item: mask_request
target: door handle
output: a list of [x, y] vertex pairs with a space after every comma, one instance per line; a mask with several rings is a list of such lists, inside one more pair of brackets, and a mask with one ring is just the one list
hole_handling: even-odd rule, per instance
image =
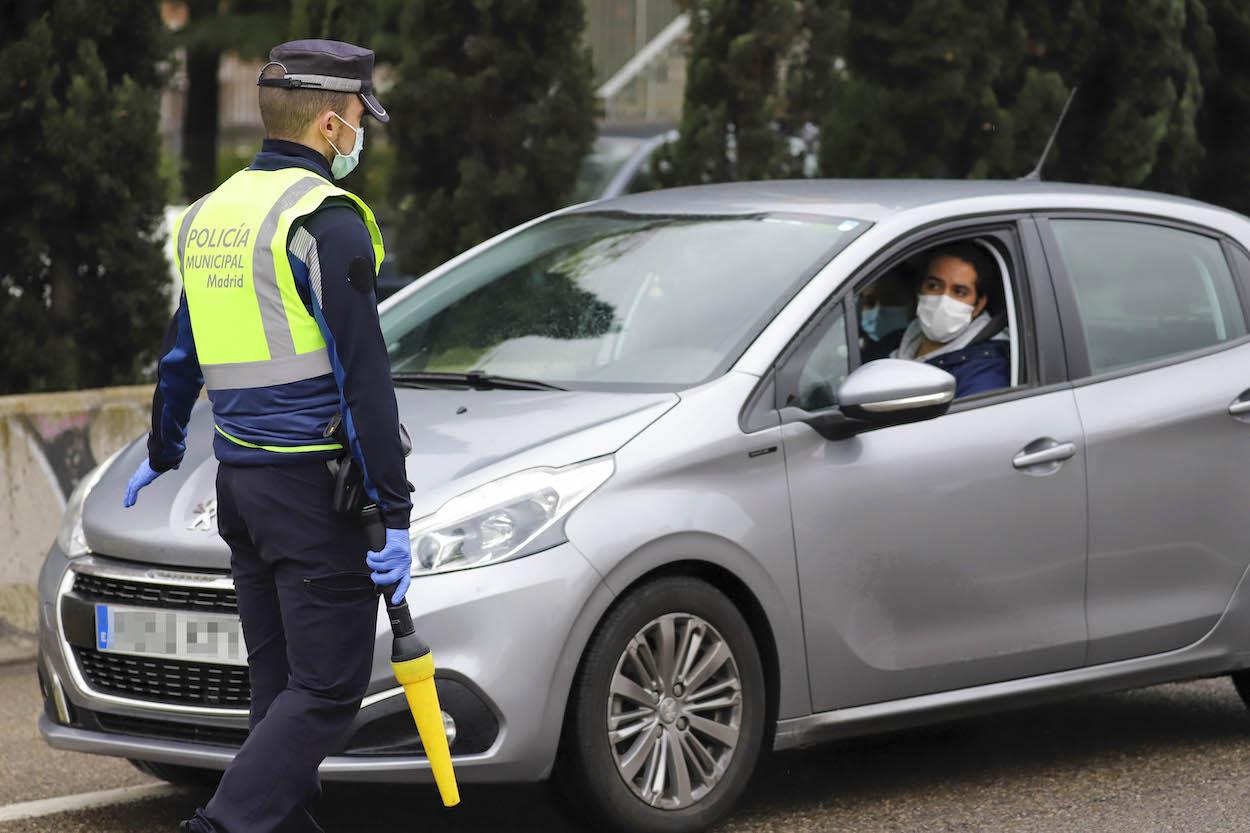
[[[1017, 469], [1023, 469], [1065, 461], [1076, 454], [1077, 448], [1075, 444], [1070, 442], [1059, 442], [1049, 439], [1032, 443], [1012, 458], [1012, 465]], [[1029, 450], [1042, 443], [1047, 443], [1043, 447], [1033, 450]]]
[[1244, 394], [1232, 402], [1228, 408], [1228, 413], [1234, 417], [1238, 417], [1250, 414], [1250, 396]]

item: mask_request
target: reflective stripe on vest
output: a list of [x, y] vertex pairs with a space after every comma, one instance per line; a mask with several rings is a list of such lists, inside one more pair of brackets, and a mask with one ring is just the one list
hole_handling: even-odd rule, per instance
[[332, 372], [321, 330], [298, 294], [287, 253], [287, 242], [292, 226], [333, 196], [352, 200], [370, 232], [377, 265], [384, 257], [381, 236], [370, 208], [360, 199], [301, 167], [273, 171], [242, 170], [185, 211], [176, 232], [178, 263], [183, 279], [194, 340], [208, 390], [262, 387], [314, 378]]

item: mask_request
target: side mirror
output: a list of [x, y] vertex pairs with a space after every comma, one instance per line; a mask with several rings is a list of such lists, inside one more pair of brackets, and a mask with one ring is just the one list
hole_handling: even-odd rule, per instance
[[850, 374], [838, 391], [837, 400], [841, 411], [847, 418], [876, 425], [893, 425], [930, 419], [945, 414], [955, 398], [956, 380], [950, 373], [923, 362], [895, 359], [880, 359], [863, 365]]
[[808, 411], [792, 406], [783, 407], [779, 412], [783, 423], [804, 422], [825, 438], [832, 441], [847, 439], [872, 426], [885, 426], [926, 420], [945, 414], [954, 399], [956, 380], [952, 375], [934, 366], [919, 362], [893, 359], [881, 359], [863, 365], [848, 376], [837, 393], [838, 405], [817, 411]]

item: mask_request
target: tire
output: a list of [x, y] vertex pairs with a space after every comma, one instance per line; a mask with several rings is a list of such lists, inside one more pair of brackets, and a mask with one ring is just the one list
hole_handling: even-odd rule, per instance
[[159, 762], [134, 759], [128, 759], [130, 763], [142, 772], [177, 786], [204, 788], [215, 788], [224, 774], [220, 771]]
[[1243, 669], [1243, 670], [1232, 672], [1230, 676], [1235, 687], [1245, 706], [1250, 710], [1250, 669]]
[[[708, 828], [728, 813], [741, 796], [758, 762], [765, 737], [766, 699], [763, 670], [755, 640], [743, 616], [728, 598], [706, 582], [688, 577], [671, 577], [645, 584], [618, 602], [605, 617], [591, 639], [574, 680], [554, 775], [554, 785], [566, 809], [597, 826], [630, 833], [692, 833]], [[680, 770], [688, 777], [683, 789]], [[609, 720], [616, 734], [609, 738]], [[664, 664], [663, 656], [677, 657]]]

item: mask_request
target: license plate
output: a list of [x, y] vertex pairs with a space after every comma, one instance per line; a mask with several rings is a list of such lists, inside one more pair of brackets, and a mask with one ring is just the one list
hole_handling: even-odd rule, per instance
[[97, 604], [95, 608], [97, 649], [104, 652], [174, 659], [186, 661], [247, 666], [247, 654], [240, 621], [236, 616], [188, 611], [167, 611], [102, 604]]

